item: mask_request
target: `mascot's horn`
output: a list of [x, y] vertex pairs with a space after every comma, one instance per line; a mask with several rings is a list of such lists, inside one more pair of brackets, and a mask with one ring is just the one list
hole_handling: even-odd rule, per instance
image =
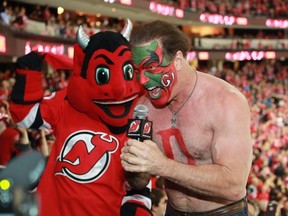
[[80, 26], [77, 31], [76, 38], [77, 41], [81, 48], [84, 50], [87, 46], [90, 40], [90, 38], [84, 31], [82, 26]]
[[131, 20], [127, 18], [127, 22], [124, 27], [122, 31], [121, 32], [121, 33], [123, 36], [124, 37], [129, 41], [130, 40], [130, 36], [133, 26]]
[[[85, 32], [82, 27], [81, 25], [77, 31], [76, 38], [76, 39], [81, 48], [84, 50], [87, 46], [90, 40], [90, 38]], [[133, 26], [131, 21], [129, 20], [131, 19], [127, 19], [127, 22], [124, 27], [121, 33], [128, 41], [130, 40], [130, 36]]]

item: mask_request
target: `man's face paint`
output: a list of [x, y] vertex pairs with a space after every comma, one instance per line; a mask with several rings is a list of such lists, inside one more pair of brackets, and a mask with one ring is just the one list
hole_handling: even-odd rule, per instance
[[173, 63], [173, 60], [168, 59], [168, 57], [163, 54], [163, 51], [158, 42], [156, 40], [144, 46], [134, 47], [132, 50], [132, 60], [135, 68], [140, 80], [140, 82], [147, 91], [150, 99], [153, 106], [157, 108], [161, 108], [165, 107], [171, 95], [173, 86], [174, 86], [177, 77], [175, 72], [176, 70]]

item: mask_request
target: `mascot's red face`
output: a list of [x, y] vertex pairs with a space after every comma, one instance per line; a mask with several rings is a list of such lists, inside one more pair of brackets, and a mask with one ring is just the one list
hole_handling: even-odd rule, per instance
[[75, 73], [70, 79], [67, 91], [68, 100], [75, 109], [85, 113], [94, 119], [99, 119], [117, 134], [117, 128], [126, 126], [129, 117], [131, 118], [140, 90], [140, 86], [134, 73], [131, 61], [131, 52], [129, 43], [124, 36], [129, 37], [132, 26], [130, 22], [124, 29], [121, 34], [119, 33], [107, 31], [98, 33], [90, 37], [87, 36], [81, 28], [78, 30], [77, 39], [79, 46], [75, 46], [74, 56]]

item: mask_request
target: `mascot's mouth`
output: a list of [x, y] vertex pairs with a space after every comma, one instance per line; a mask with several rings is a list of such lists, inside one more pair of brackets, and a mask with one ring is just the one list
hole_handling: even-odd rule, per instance
[[136, 94], [125, 100], [119, 101], [110, 101], [104, 100], [106, 101], [93, 100], [94, 104], [95, 104], [105, 112], [108, 116], [112, 118], [119, 119], [126, 117], [129, 113], [130, 112], [133, 101], [138, 97], [138, 94]]

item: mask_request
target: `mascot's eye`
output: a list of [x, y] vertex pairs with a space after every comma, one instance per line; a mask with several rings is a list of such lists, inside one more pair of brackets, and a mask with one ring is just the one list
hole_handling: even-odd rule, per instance
[[100, 85], [107, 84], [109, 81], [110, 77], [110, 73], [109, 68], [103, 67], [98, 67], [96, 70], [96, 75], [95, 73], [97, 83]]
[[133, 70], [133, 66], [130, 64], [126, 64], [128, 65], [124, 65], [123, 68], [124, 76], [125, 80], [132, 80], [133, 78], [134, 73]]

